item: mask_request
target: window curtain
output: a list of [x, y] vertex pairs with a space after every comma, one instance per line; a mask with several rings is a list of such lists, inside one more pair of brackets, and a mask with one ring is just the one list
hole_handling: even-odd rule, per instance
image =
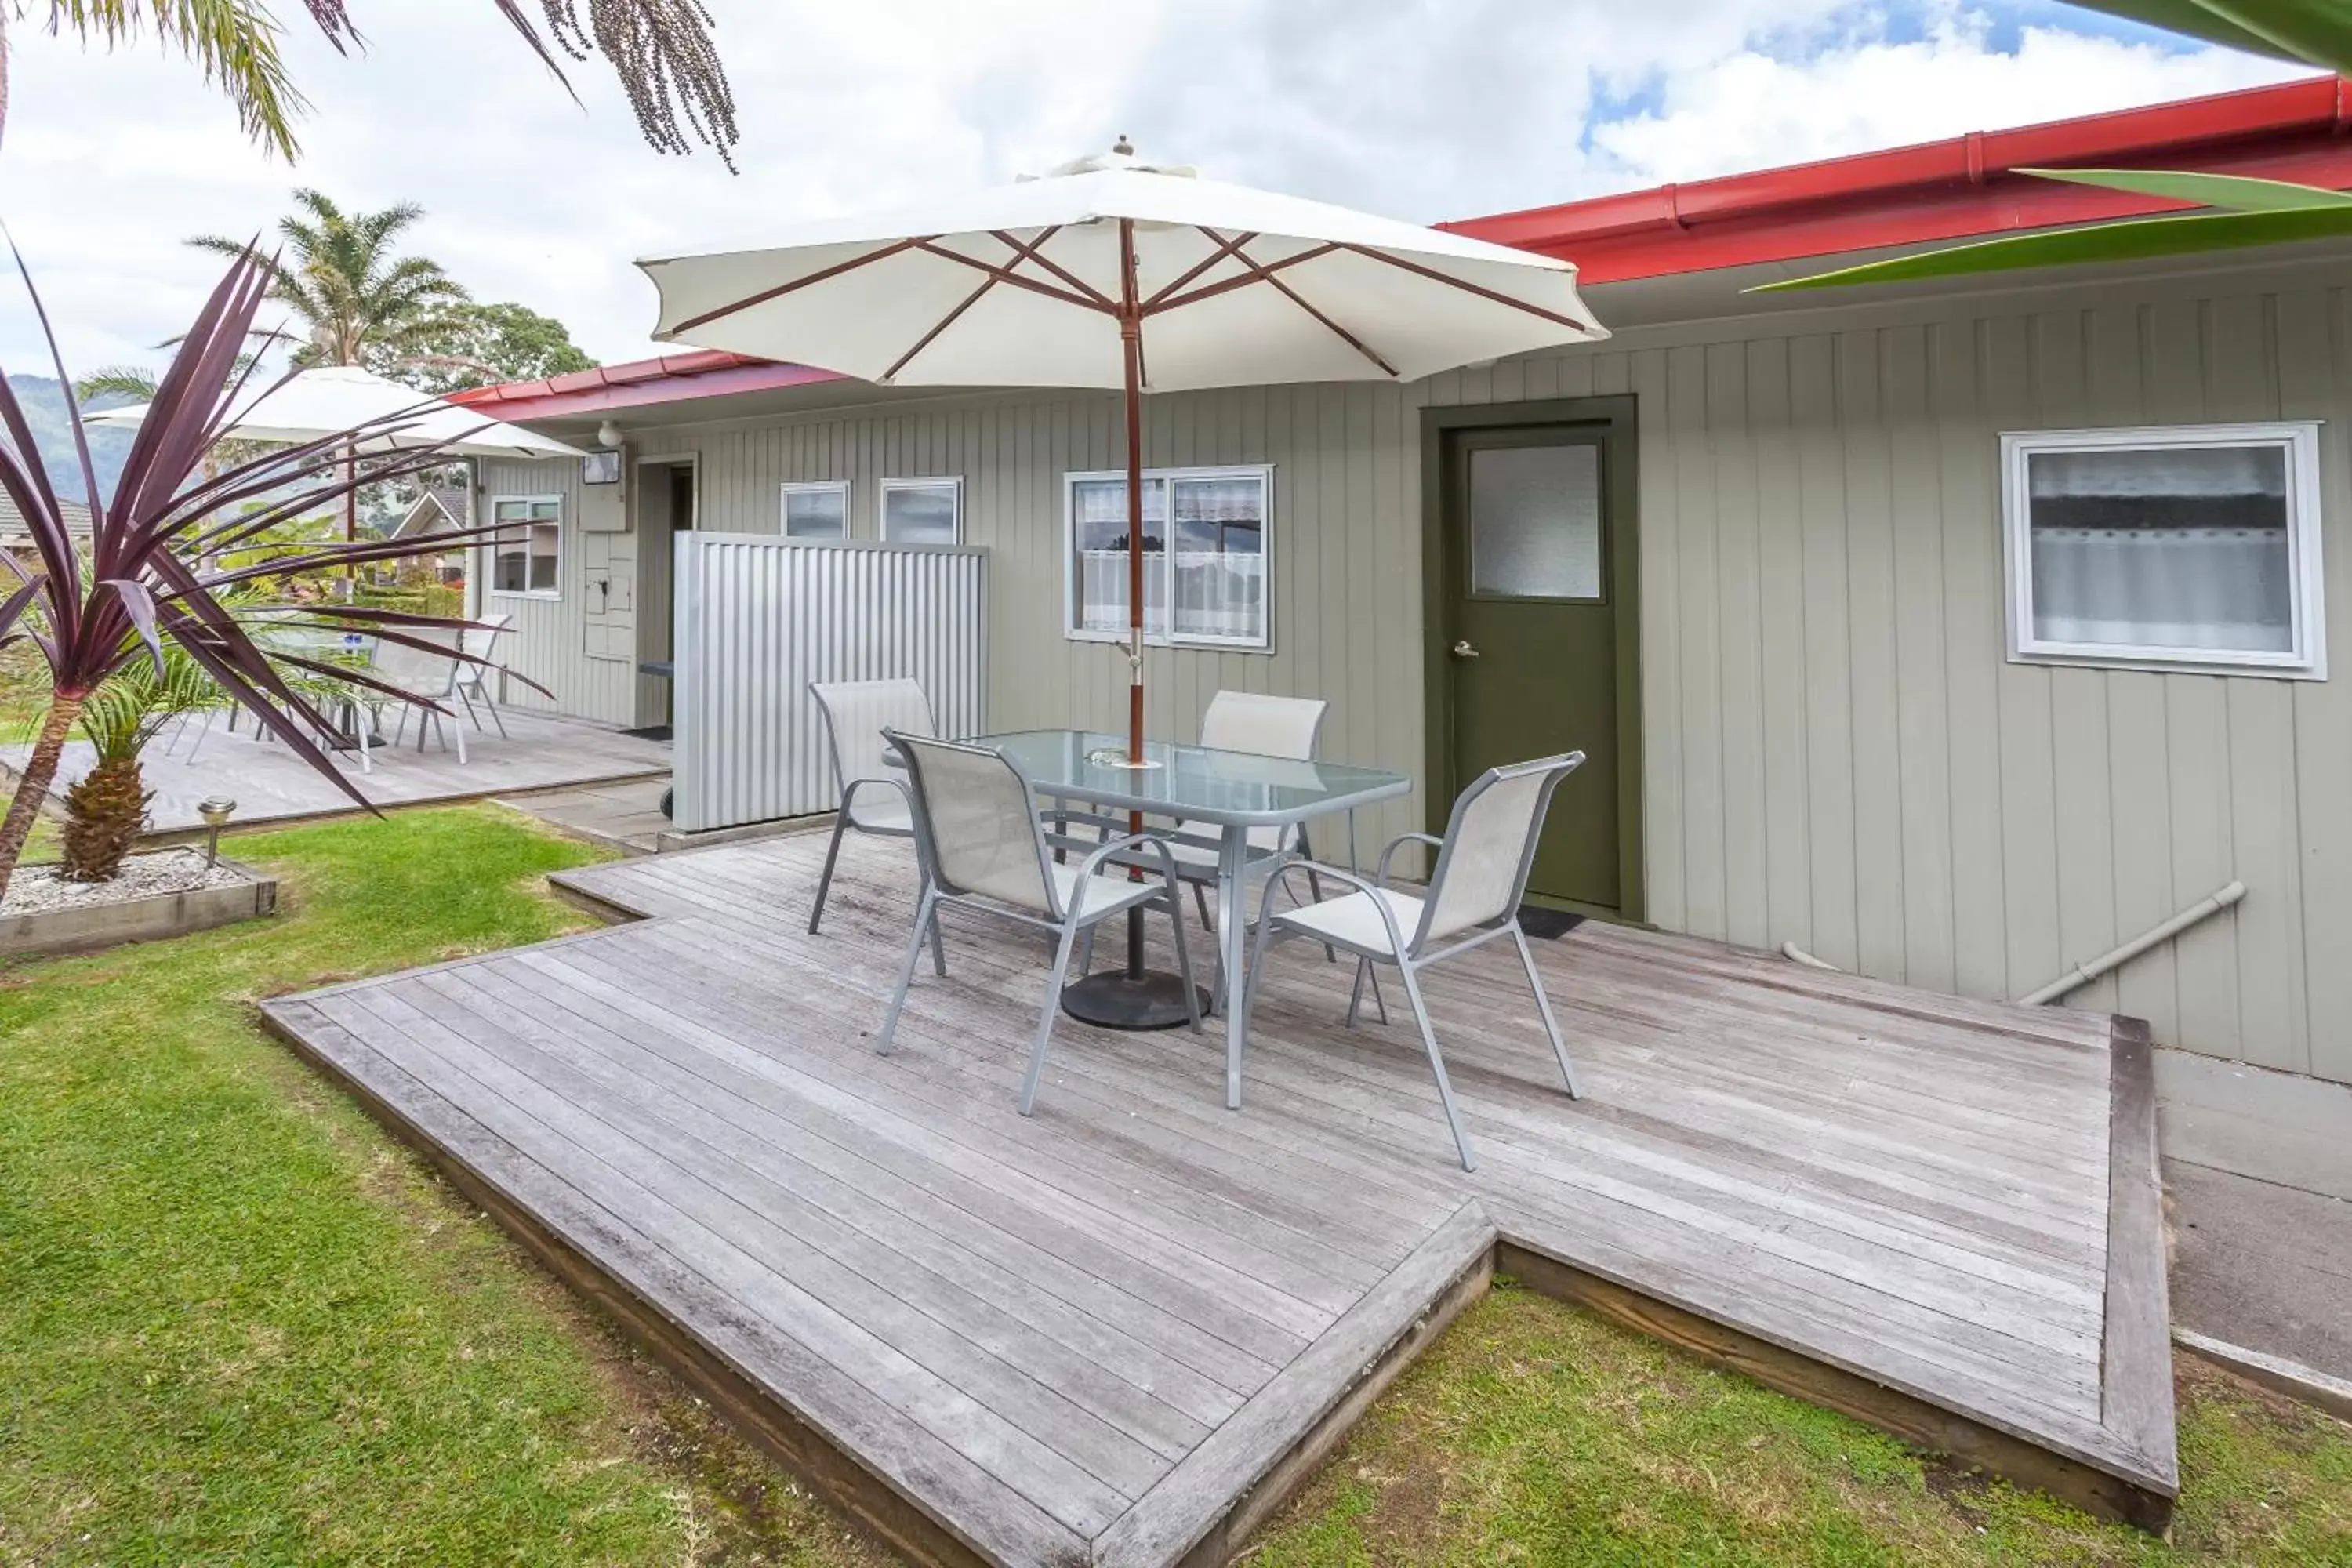
[[2030, 462], [2033, 635], [2042, 641], [2137, 647], [2283, 653], [2293, 651], [2293, 607], [2284, 450], [2276, 446], [2037, 451]]

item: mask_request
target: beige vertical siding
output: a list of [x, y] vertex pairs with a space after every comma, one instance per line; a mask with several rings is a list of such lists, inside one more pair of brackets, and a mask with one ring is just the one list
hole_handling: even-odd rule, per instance
[[[2074, 998], [2149, 1019], [2159, 1040], [2284, 1069], [2352, 1080], [2352, 321], [2334, 278], [2297, 271], [2190, 292], [2178, 286], [2038, 304], [2000, 302], [1808, 318], [1801, 330], [1764, 319], [1654, 335], [1574, 361], [1640, 395], [1648, 910], [1661, 926], [1763, 946], [1792, 940], [1836, 963], [1895, 980], [1987, 996], [2022, 994], [2236, 877], [2251, 889], [2245, 903]], [[2029, 667], [2005, 660], [1997, 434], [2002, 429], [2276, 419], [2323, 419], [2327, 615], [2337, 675], [2305, 681]], [[1543, 373], [1531, 364], [1440, 380], [1433, 401], [1515, 397]]]
[[[1147, 459], [1152, 467], [1271, 463], [1275, 467], [1271, 653], [1156, 648], [1148, 658], [1149, 726], [1156, 736], [1190, 737], [1218, 689], [1321, 695], [1332, 704], [1322, 736], [1325, 754], [1419, 773], [1423, 763], [1417, 389], [1300, 385], [1159, 397], [1147, 405]], [[877, 538], [879, 481], [885, 478], [962, 476], [965, 542], [991, 549], [989, 723], [996, 727], [1124, 726], [1126, 668], [1118, 649], [1063, 637], [1063, 475], [1122, 463], [1116, 397], [1078, 393], [952, 400], [662, 432], [646, 439], [666, 454], [698, 454], [701, 528], [769, 533], [780, 528], [780, 486], [790, 481], [848, 480], [854, 535]], [[1423, 826], [1419, 798], [1363, 815], [1360, 826], [1368, 851], [1392, 834]]]
[[560, 596], [552, 599], [490, 595], [488, 549], [478, 550], [470, 573], [482, 587], [478, 614], [512, 616], [511, 632], [499, 639], [499, 658], [511, 668], [542, 684], [552, 696], [543, 695], [520, 681], [508, 681], [505, 700], [519, 707], [551, 710], [622, 726], [636, 721], [634, 620], [626, 608], [594, 616], [589, 610], [588, 583], [596, 576], [628, 584], [612, 603], [633, 605], [636, 532], [584, 532], [577, 525], [583, 502], [578, 459], [554, 459], [541, 462], [486, 461], [481, 465], [482, 518], [490, 519], [489, 503], [503, 496], [562, 495], [564, 521]]

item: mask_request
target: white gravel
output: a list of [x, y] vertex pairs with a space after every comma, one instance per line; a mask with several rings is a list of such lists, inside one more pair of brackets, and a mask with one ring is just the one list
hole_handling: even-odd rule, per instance
[[58, 880], [52, 865], [20, 867], [12, 879], [4, 900], [0, 900], [0, 916], [18, 916], [65, 909], [92, 907], [162, 894], [238, 885], [251, 879], [226, 863], [208, 868], [201, 850], [174, 848], [128, 857], [115, 880], [92, 884]]

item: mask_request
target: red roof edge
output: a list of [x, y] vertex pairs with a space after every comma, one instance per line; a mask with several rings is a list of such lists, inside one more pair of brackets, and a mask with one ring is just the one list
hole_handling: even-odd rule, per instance
[[836, 373], [803, 365], [762, 360], [723, 351], [699, 350], [593, 368], [541, 380], [470, 389], [450, 395], [453, 401], [478, 407], [501, 420], [514, 422], [589, 415], [686, 400], [782, 388], [845, 379]]
[[1442, 224], [1442, 228], [1575, 260], [1583, 282], [1596, 283], [2172, 210], [2182, 205], [2012, 174], [2018, 167], [2153, 164], [2252, 174], [2342, 187], [2352, 184], [2352, 83], [2318, 78], [1927, 143]]

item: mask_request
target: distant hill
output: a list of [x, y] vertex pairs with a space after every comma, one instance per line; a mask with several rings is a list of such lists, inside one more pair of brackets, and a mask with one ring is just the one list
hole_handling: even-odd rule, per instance
[[[56, 378], [17, 374], [7, 378], [32, 431], [51, 483], [61, 499], [88, 501], [79, 460], [73, 442], [66, 389]], [[102, 492], [110, 496], [133, 438], [130, 430], [88, 426], [91, 462]]]

